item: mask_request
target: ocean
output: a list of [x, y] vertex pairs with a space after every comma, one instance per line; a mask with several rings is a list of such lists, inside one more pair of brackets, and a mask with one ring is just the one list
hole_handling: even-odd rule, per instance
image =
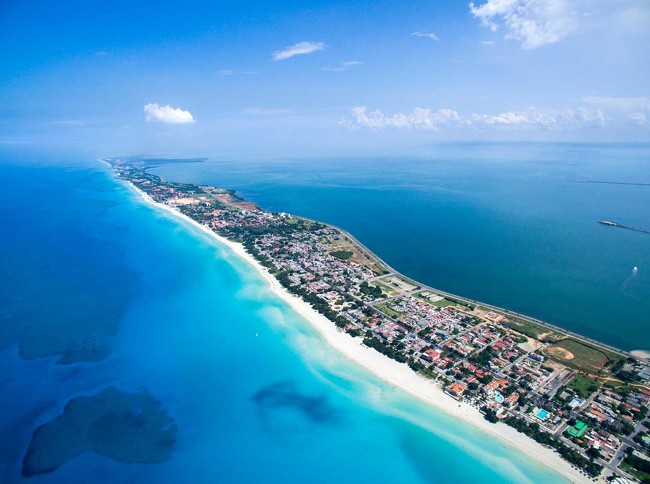
[[[48, 155], [23, 157], [0, 154], [0, 299], [4, 305], [0, 317], [0, 483], [130, 482], [360, 482], [476, 482], [558, 482], [562, 478], [507, 445], [407, 395], [342, 357], [305, 321], [269, 292], [264, 282], [252, 268], [195, 228], [144, 203], [136, 193], [95, 160], [53, 160]], [[379, 225], [391, 232], [390, 218], [381, 214], [382, 185], [362, 207], [347, 206], [363, 189], [361, 180], [334, 182], [336, 171], [327, 175], [314, 165], [314, 192], [297, 182], [309, 172], [304, 166], [288, 173], [277, 172], [276, 194], [254, 197], [268, 207], [286, 204], [284, 209], [312, 216], [316, 193], [343, 193], [348, 183], [356, 186], [353, 197], [338, 201], [328, 195], [329, 214], [344, 205], [351, 214], [368, 207], [366, 228]], [[206, 172], [188, 171], [182, 177], [220, 178], [220, 184], [236, 186], [246, 196], [262, 193], [273, 184], [259, 164], [244, 188], [244, 164], [205, 163]], [[400, 204], [407, 188], [416, 182], [412, 179], [390, 198]], [[434, 259], [439, 249], [429, 244], [423, 253]], [[346, 227], [372, 246], [359, 227]], [[432, 225], [442, 212], [440, 208], [426, 220]], [[354, 165], [340, 164], [344, 179]], [[643, 280], [643, 264], [639, 261], [639, 280]]]

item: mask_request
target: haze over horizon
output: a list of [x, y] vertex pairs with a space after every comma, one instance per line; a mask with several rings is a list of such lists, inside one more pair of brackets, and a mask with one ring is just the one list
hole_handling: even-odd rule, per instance
[[38, 17], [28, 2], [12, 1], [0, 6], [0, 95], [2, 99], [0, 147], [47, 149], [99, 155], [156, 151], [233, 156], [313, 156], [339, 154], [395, 153], [442, 141], [496, 140], [521, 141], [650, 142], [650, 3], [642, 0], [479, 0], [473, 3], [417, 1], [397, 4], [386, 1], [329, 2], [315, 1], [271, 3], [181, 2], [116, 2], [105, 5], [68, 1], [42, 7]]

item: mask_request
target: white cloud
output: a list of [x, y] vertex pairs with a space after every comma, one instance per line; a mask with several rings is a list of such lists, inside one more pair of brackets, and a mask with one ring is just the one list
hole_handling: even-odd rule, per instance
[[358, 61], [343, 61], [345, 62], [340, 62], [338, 66], [334, 67], [325, 67], [320, 69], [326, 71], [340, 72], [348, 70], [348, 68], [359, 65], [363, 64], [362, 63]]
[[524, 48], [529, 49], [559, 42], [573, 33], [597, 29], [607, 33], [620, 31], [628, 34], [632, 32], [650, 33], [650, 2], [645, 0], [475, 0], [469, 4], [470, 13], [481, 21], [482, 25], [496, 31], [502, 27], [505, 31], [505, 38], [519, 41]]
[[365, 106], [354, 107], [350, 112], [351, 120], [342, 120], [341, 124], [351, 128], [362, 127], [379, 128], [393, 127], [403, 129], [410, 129], [436, 131], [439, 130], [438, 126], [446, 124], [458, 123], [461, 119], [459, 114], [455, 111], [450, 109], [442, 109], [434, 112], [428, 109], [420, 108], [416, 108], [410, 113], [404, 114], [400, 113], [388, 116], [379, 110], [372, 111], [368, 111]]
[[579, 11], [579, 5], [586, 2], [583, 0], [486, 0], [486, 2], [478, 5], [473, 2], [469, 4], [470, 12], [485, 26], [496, 32], [501, 23], [507, 30], [506, 38], [518, 40], [524, 48], [528, 49], [559, 42], [578, 28], [581, 15]]
[[440, 40], [438, 36], [434, 33], [432, 32], [426, 33], [428, 32], [414, 32], [410, 35], [416, 37], [422, 37], [427, 38], [431, 40], [438, 41]]
[[609, 111], [594, 107], [581, 106], [576, 108], [556, 109], [543, 109], [531, 107], [518, 111], [508, 111], [496, 114], [476, 113], [461, 115], [455, 110], [446, 108], [435, 111], [423, 108], [415, 108], [409, 113], [399, 113], [388, 115], [379, 110], [369, 111], [364, 105], [351, 109], [347, 118], [341, 120], [340, 124], [352, 129], [364, 127], [374, 129], [394, 128], [410, 130], [437, 131], [444, 127], [486, 129], [506, 129], [527, 130], [531, 129], [554, 130], [589, 128], [622, 127], [633, 125], [646, 126], [650, 113], [638, 111], [631, 112]]
[[484, 45], [491, 45], [495, 44], [495, 42], [491, 40], [487, 40], [485, 41], [481, 41], [481, 44]]
[[303, 41], [279, 51], [273, 52], [273, 60], [276, 61], [284, 60], [298, 55], [310, 54], [315, 52], [324, 50], [326, 45], [322, 42]]
[[162, 106], [156, 103], [149, 103], [144, 106], [144, 110], [147, 122], [159, 122], [167, 124], [188, 124], [195, 123], [195, 120], [190, 112], [178, 108], [174, 108], [168, 105]]

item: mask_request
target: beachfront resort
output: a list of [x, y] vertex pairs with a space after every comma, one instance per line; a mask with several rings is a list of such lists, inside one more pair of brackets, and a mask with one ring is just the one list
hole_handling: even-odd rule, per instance
[[415, 372], [441, 386], [448, 398], [468, 403], [482, 412], [488, 422], [503, 422], [555, 451], [588, 478], [642, 480], [650, 478], [650, 421], [647, 414], [650, 401], [650, 368], [645, 360], [518, 314], [429, 288], [395, 271], [350, 235], [339, 228], [286, 213], [267, 212], [227, 189], [169, 182], [147, 171], [154, 163], [138, 158], [107, 159], [119, 177], [128, 181], [156, 202], [172, 207], [221, 236], [243, 245], [288, 291], [302, 298], [346, 333], [362, 340], [364, 345], [410, 367]]

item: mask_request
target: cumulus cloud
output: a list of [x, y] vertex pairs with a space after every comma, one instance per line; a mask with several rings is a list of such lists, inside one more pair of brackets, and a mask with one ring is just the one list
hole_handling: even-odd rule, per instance
[[471, 2], [469, 6], [471, 14], [480, 20], [483, 25], [495, 32], [502, 24], [507, 31], [506, 38], [518, 40], [524, 48], [529, 49], [559, 42], [578, 28], [581, 15], [579, 7], [583, 0], [488, 0], [484, 3], [478, 4]]
[[494, 31], [504, 28], [506, 38], [519, 41], [524, 48], [529, 49], [559, 42], [575, 32], [599, 29], [614, 32], [620, 29], [626, 32], [650, 32], [650, 3], [646, 0], [475, 0], [469, 4], [470, 13], [481, 21], [482, 25]]
[[523, 130], [532, 129], [555, 130], [578, 128], [595, 128], [628, 126], [632, 124], [646, 127], [649, 117], [645, 112], [628, 110], [624, 112], [608, 111], [596, 107], [582, 106], [576, 108], [554, 109], [543, 109], [531, 107], [518, 111], [508, 111], [496, 114], [474, 113], [463, 115], [455, 110], [446, 108], [435, 111], [419, 107], [408, 113], [385, 114], [380, 110], [369, 111], [366, 106], [359, 106], [351, 109], [348, 116], [339, 122], [350, 129], [363, 128], [379, 129], [394, 128], [407, 130], [438, 131], [444, 127], [486, 129], [508, 129]]
[[434, 33], [432, 32], [426, 33], [428, 32], [421, 32], [417, 31], [419, 32], [413, 32], [410, 36], [427, 38], [431, 40], [438, 41], [440, 40], [438, 36]]
[[322, 42], [303, 41], [279, 51], [273, 52], [273, 60], [278, 61], [288, 59], [297, 55], [301, 55], [310, 54], [315, 52], [324, 50], [326, 45]]
[[410, 113], [399, 113], [392, 115], [385, 115], [381, 110], [368, 111], [367, 107], [363, 106], [359, 106], [351, 109], [350, 113], [351, 119], [342, 120], [342, 124], [350, 128], [362, 127], [377, 128], [393, 127], [397, 128], [435, 131], [439, 131], [439, 126], [444, 124], [459, 123], [461, 119], [459, 114], [455, 111], [450, 109], [442, 109], [434, 112], [428, 109], [422, 108], [416, 108]]
[[650, 118], [650, 98], [644, 97], [623, 97], [601, 96], [587, 96], [580, 99], [580, 102], [607, 112], [618, 117], [625, 118], [632, 123], [639, 126], [644, 126], [648, 125], [648, 118]]
[[648, 117], [645, 113], [641, 112], [635, 112], [629, 115], [629, 119], [633, 122], [639, 125], [643, 126], [648, 124]]
[[195, 123], [195, 120], [190, 112], [179, 108], [174, 108], [169, 105], [161, 106], [156, 103], [149, 103], [144, 106], [144, 110], [147, 122], [159, 122], [167, 124], [190, 124]]
[[338, 66], [332, 67], [324, 67], [320, 69], [326, 71], [340, 72], [348, 70], [349, 68], [354, 66], [361, 65], [362, 63], [358, 61], [342, 61], [344, 62], [340, 62]]

